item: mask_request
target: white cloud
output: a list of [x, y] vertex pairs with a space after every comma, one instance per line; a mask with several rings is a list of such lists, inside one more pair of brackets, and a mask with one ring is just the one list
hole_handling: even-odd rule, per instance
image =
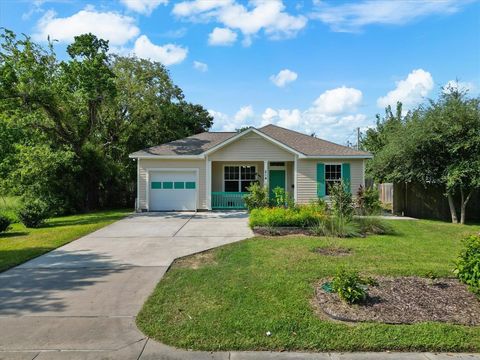
[[260, 127], [269, 124], [273, 124], [308, 134], [315, 133], [318, 137], [345, 144], [347, 140], [355, 143], [354, 132], [356, 126], [365, 129], [373, 124], [373, 119], [369, 119], [366, 115], [356, 112], [356, 108], [362, 101], [362, 92], [358, 89], [342, 87], [325, 91], [314, 101], [310, 107], [304, 110], [298, 109], [275, 109], [268, 106], [261, 115], [256, 115], [250, 106], [243, 107], [233, 117], [223, 113], [210, 111], [214, 118], [214, 130], [232, 131], [243, 126], [251, 126]]
[[278, 87], [283, 87], [292, 82], [296, 80], [298, 76], [297, 73], [294, 72], [288, 69], [282, 69], [278, 74], [270, 76], [270, 80]]
[[153, 44], [146, 35], [141, 35], [135, 42], [133, 51], [137, 57], [158, 61], [167, 66], [180, 63], [187, 57], [188, 49], [177, 45], [171, 44], [166, 44], [161, 46]]
[[211, 11], [223, 6], [227, 6], [232, 4], [234, 2], [231, 0], [211, 0], [207, 1], [203, 0], [198, 0], [196, 1], [187, 1], [179, 2], [175, 4], [172, 11], [174, 15], [184, 17], [188, 17]]
[[239, 109], [233, 117], [230, 116], [224, 113], [213, 110], [208, 110], [210, 115], [214, 117], [214, 130], [219, 131], [234, 131], [237, 129], [247, 126], [255, 126], [255, 120], [253, 119], [255, 115], [253, 109], [251, 105], [247, 105]]
[[197, 61], [193, 61], [193, 65], [195, 69], [201, 72], [205, 72], [208, 71], [208, 65], [204, 63]]
[[444, 93], [448, 93], [453, 89], [463, 91], [468, 91], [469, 93], [477, 91], [476, 90], [476, 86], [471, 82], [464, 82], [456, 80], [449, 80], [443, 87], [443, 91]]
[[375, 24], [379, 24], [402, 25], [430, 15], [446, 15], [454, 13], [460, 10], [463, 6], [472, 1], [468, 0], [411, 0], [407, 1], [375, 0], [366, 0], [359, 2], [345, 3], [338, 5], [329, 5], [324, 2], [320, 2], [311, 17], [316, 18], [329, 25], [333, 31], [346, 32], [355, 32], [360, 30], [365, 26]]
[[236, 122], [242, 123], [246, 120], [253, 117], [254, 115], [253, 109], [251, 105], [250, 105], [242, 107], [235, 115], [234, 118]]
[[434, 87], [434, 82], [430, 73], [422, 69], [417, 69], [408, 74], [406, 79], [398, 81], [394, 90], [388, 92], [386, 96], [377, 99], [377, 105], [380, 107], [385, 107], [389, 105], [394, 108], [398, 101], [402, 102], [403, 108], [406, 111], [422, 102]]
[[186, 18], [191, 21], [214, 21], [223, 24], [224, 27], [241, 31], [245, 37], [243, 44], [248, 46], [251, 42], [251, 37], [263, 30], [266, 35], [270, 38], [275, 39], [295, 36], [300, 30], [304, 28], [307, 22], [307, 18], [302, 15], [291, 15], [285, 11], [285, 6], [281, 0], [255, 0], [250, 2], [248, 7], [231, 0], [220, 1], [216, 0], [209, 1], [199, 0], [185, 1], [176, 4], [173, 9], [173, 13], [178, 16]]
[[237, 38], [237, 34], [233, 31], [227, 28], [223, 28], [215, 27], [213, 31], [209, 34], [209, 38], [208, 42], [210, 45], [225, 46], [231, 45], [235, 42]]
[[60, 18], [54, 11], [47, 11], [40, 19], [37, 24], [37, 30], [33, 36], [36, 41], [46, 41], [48, 37], [63, 43], [68, 43], [73, 41], [74, 36], [80, 35], [86, 33], [92, 33], [98, 37], [109, 41], [112, 46], [120, 46], [139, 35], [140, 30], [135, 23], [135, 19], [131, 17], [122, 15], [112, 11], [106, 12], [98, 12], [93, 7], [89, 6], [84, 9], [69, 17]]
[[153, 10], [157, 7], [162, 4], [165, 5], [168, 3], [168, 0], [120, 0], [120, 2], [124, 4], [127, 8], [131, 10], [139, 13], [148, 15], [152, 13]]
[[348, 88], [343, 86], [335, 89], [328, 90], [323, 93], [316, 99], [314, 103], [315, 107], [320, 113], [331, 114], [337, 114], [342, 113], [348, 111], [355, 110], [357, 106], [361, 103], [363, 95], [361, 91], [357, 89], [353, 88]]

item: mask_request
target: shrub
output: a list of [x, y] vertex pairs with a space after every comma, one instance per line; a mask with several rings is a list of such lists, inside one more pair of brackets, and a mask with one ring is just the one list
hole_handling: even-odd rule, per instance
[[341, 238], [350, 237], [354, 237], [362, 235], [355, 223], [350, 220], [347, 220], [343, 218], [331, 216], [325, 216], [317, 223], [311, 227], [312, 233], [317, 236], [322, 236], [343, 237]]
[[365, 188], [362, 186], [360, 186], [357, 192], [356, 200], [357, 202], [357, 206], [361, 215], [372, 215], [381, 213], [381, 202], [380, 202], [378, 189], [373, 187]]
[[341, 268], [337, 273], [332, 282], [332, 288], [339, 296], [342, 300], [350, 304], [353, 304], [362, 302], [366, 299], [367, 293], [365, 283], [366, 281], [362, 279], [356, 271], [350, 270], [346, 270], [345, 268]]
[[287, 200], [286, 204], [287, 208], [292, 209], [294, 209], [296, 205], [295, 202], [294, 197], [290, 194], [287, 191], [286, 202]]
[[42, 225], [49, 216], [48, 206], [43, 200], [37, 199], [23, 199], [22, 201], [23, 203], [18, 212], [18, 217], [23, 224], [28, 228], [36, 228]]
[[244, 196], [245, 205], [250, 212], [252, 209], [268, 207], [269, 203], [268, 194], [268, 189], [265, 187], [261, 187], [257, 182], [253, 182], [247, 189], [250, 193]]
[[331, 208], [334, 216], [339, 217], [346, 219], [351, 219], [353, 216], [354, 208], [351, 193], [345, 189], [349, 186], [343, 180], [339, 182], [334, 184], [330, 188], [330, 192]]
[[4, 214], [0, 214], [0, 233], [7, 231], [9, 229], [12, 222], [12, 221], [8, 216]]
[[286, 205], [286, 197], [287, 195], [284, 188], [278, 187], [278, 186], [273, 189], [273, 195], [272, 204], [273, 206], [282, 207]]
[[472, 292], [480, 296], [480, 235], [473, 235], [464, 239], [464, 246], [456, 262], [454, 272], [461, 282], [466, 284]]
[[320, 212], [314, 207], [307, 205], [302, 205], [291, 208], [278, 207], [270, 208], [259, 208], [251, 210], [249, 221], [252, 228], [257, 226], [268, 227], [310, 227], [319, 222], [322, 218], [326, 216], [324, 212]]
[[378, 218], [372, 217], [363, 217], [361, 218], [355, 218], [354, 221], [357, 225], [358, 230], [364, 235], [371, 234], [394, 234], [394, 228], [390, 224], [383, 220]]

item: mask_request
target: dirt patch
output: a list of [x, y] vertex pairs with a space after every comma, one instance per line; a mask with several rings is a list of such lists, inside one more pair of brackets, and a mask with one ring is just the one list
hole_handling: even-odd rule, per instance
[[346, 256], [351, 254], [352, 250], [348, 248], [339, 247], [335, 246], [331, 246], [329, 247], [316, 248], [312, 251], [314, 252], [325, 256]]
[[216, 263], [214, 256], [214, 251], [207, 251], [176, 259], [172, 265], [172, 268], [185, 268], [198, 269], [206, 265], [215, 265]]
[[336, 293], [327, 293], [320, 287], [326, 280], [319, 283], [316, 289], [316, 301], [318, 308], [331, 318], [337, 320], [353, 322], [363, 322], [370, 321], [394, 324], [406, 324], [430, 321], [445, 322], [466, 325], [480, 325], [480, 302], [475, 295], [468, 291], [467, 287], [454, 279], [439, 279], [433, 280], [415, 277], [377, 277], [378, 286], [368, 286], [368, 296], [364, 304], [349, 305], [342, 301]]
[[312, 235], [311, 230], [307, 228], [293, 227], [254, 227], [253, 232], [258, 235], [267, 236], [275, 236], [298, 235], [308, 235], [306, 236]]

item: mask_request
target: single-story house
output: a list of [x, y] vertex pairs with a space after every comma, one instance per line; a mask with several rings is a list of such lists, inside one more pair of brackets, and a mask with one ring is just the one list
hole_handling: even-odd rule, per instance
[[128, 156], [137, 160], [137, 211], [200, 210], [235, 209], [244, 208], [243, 196], [252, 182], [257, 181], [271, 190], [277, 187], [282, 187], [293, 197], [296, 203], [306, 203], [319, 197], [328, 197], [330, 184], [343, 179], [350, 187], [350, 191], [355, 194], [360, 185], [364, 185], [365, 161], [373, 156], [371, 154], [273, 125], [268, 125], [260, 128], [250, 128], [241, 132], [206, 132], [135, 152]]

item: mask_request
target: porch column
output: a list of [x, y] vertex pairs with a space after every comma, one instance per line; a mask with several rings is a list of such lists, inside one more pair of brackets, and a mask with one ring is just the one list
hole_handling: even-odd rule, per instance
[[211, 160], [209, 160], [207, 155], [206, 160], [206, 205], [208, 210], [212, 210], [211, 201], [211, 193], [212, 189], [211, 182], [211, 175], [212, 169], [211, 164]]
[[298, 155], [295, 155], [294, 166], [294, 199], [295, 203], [297, 203], [298, 195], [297, 176], [297, 169]]
[[264, 187], [266, 187], [268, 188], [269, 179], [268, 164], [268, 160], [265, 160], [264, 163]]

